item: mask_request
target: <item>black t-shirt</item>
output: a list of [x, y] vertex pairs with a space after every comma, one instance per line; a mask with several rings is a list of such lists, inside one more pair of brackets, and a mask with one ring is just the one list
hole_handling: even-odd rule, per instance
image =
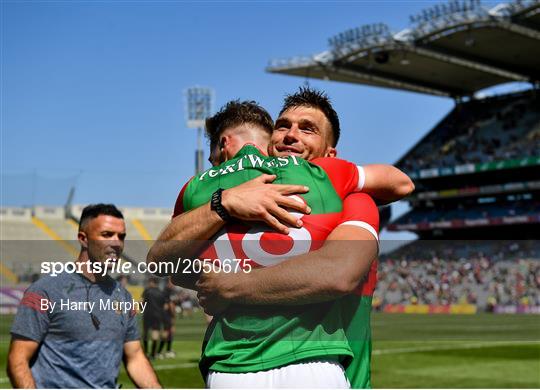
[[174, 290], [168, 287], [165, 287], [163, 293], [165, 297], [165, 301], [167, 305], [167, 308], [164, 313], [166, 317], [171, 317], [173, 314], [173, 305], [175, 304], [174, 300], [174, 296], [175, 292]]
[[144, 290], [143, 294], [143, 298], [146, 303], [147, 301], [147, 306], [144, 312], [144, 317], [157, 317], [161, 318], [164, 314], [164, 306], [166, 301], [164, 293], [155, 287], [151, 287]]

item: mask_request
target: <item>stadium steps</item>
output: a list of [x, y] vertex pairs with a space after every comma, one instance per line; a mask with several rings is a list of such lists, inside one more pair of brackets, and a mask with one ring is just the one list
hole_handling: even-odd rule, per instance
[[143, 237], [147, 233], [143, 225], [141, 230], [141, 224], [136, 222], [134, 224], [135, 219], [125, 219], [127, 233], [124, 250], [124, 258], [127, 254], [130, 259], [137, 263], [145, 261], [151, 243]]
[[47, 240], [51, 238], [39, 228], [32, 223], [30, 219], [27, 221], [12, 221], [2, 220], [2, 229], [0, 229], [0, 238], [2, 241], [15, 240]]
[[125, 252], [129, 254], [132, 258], [138, 262], [144, 262], [149, 249], [167, 222], [162, 220], [145, 220], [136, 218], [126, 219], [126, 228], [128, 233], [125, 246]]
[[47, 219], [41, 218], [42, 221], [63, 240], [78, 248], [78, 244], [73, 243], [77, 240], [78, 225], [71, 220], [65, 219], [60, 220], [56, 219]]
[[170, 220], [141, 220], [150, 236], [151, 238], [155, 240], [159, 235], [161, 231], [162, 231], [169, 221]]
[[75, 261], [78, 251], [45, 223], [38, 218], [32, 217], [32, 219], [16, 221], [8, 220], [2, 220], [2, 226], [0, 238], [2, 241], [1, 261], [3, 266], [10, 270], [14, 275], [28, 275], [33, 273], [40, 272], [42, 261]]
[[[58, 234], [56, 230], [50, 225], [53, 221], [46, 222], [34, 216], [32, 219], [32, 223], [40, 229], [50, 238], [54, 240], [69, 254], [78, 258], [79, 250], [74, 247], [68, 240], [63, 238], [62, 235]], [[67, 224], [62, 226], [61, 230], [64, 235], [65, 231], [64, 227], [69, 227], [70, 230], [72, 228]], [[56, 222], [64, 222], [62, 221], [54, 221], [54, 226], [59, 227], [60, 225]]]
[[131, 222], [131, 224], [135, 229], [141, 237], [143, 239], [146, 241], [149, 248], [152, 244], [153, 239], [152, 237], [141, 220], [137, 219], [133, 219], [129, 222]]
[[15, 273], [1, 261], [0, 262], [0, 285], [4, 286], [17, 284], [19, 279]]

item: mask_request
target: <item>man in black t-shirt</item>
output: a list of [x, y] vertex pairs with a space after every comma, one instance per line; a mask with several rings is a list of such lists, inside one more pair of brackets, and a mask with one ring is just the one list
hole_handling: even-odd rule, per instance
[[158, 357], [162, 355], [163, 348], [166, 347], [165, 357], [170, 358], [175, 357], [175, 353], [172, 350], [172, 343], [175, 330], [174, 325], [176, 313], [176, 305], [178, 296], [177, 292], [177, 288], [171, 281], [169, 277], [163, 292], [165, 300], [165, 305], [163, 319], [163, 329], [161, 342], [158, 351]]
[[[145, 353], [153, 360], [156, 356], [158, 339], [160, 339], [160, 331], [163, 325], [164, 315], [165, 297], [162, 291], [161, 292], [157, 286], [159, 281], [153, 277], [148, 280], [148, 287], [143, 292], [142, 299], [148, 304], [143, 315], [143, 344]], [[148, 339], [149, 333], [152, 341], [151, 352], [148, 352]]]

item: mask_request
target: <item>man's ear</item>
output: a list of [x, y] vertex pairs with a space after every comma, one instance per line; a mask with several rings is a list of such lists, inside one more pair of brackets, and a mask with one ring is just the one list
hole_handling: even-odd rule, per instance
[[224, 148], [228, 145], [230, 141], [230, 137], [226, 135], [222, 135], [220, 138], [219, 143], [219, 148], [222, 149]]
[[77, 236], [82, 248], [85, 249], [87, 249], [88, 245], [88, 238], [86, 233], [82, 231], [79, 231]]
[[226, 135], [222, 135], [220, 138], [220, 143], [219, 143], [221, 155], [221, 158], [222, 162], [228, 161], [229, 160], [228, 149], [229, 145], [230, 147], [231, 140], [230, 136]]
[[337, 150], [333, 147], [329, 146], [326, 150], [324, 157], [336, 157], [337, 155]]

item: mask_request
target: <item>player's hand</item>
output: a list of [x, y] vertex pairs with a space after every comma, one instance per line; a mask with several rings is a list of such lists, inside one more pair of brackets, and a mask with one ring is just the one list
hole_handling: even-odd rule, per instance
[[200, 305], [206, 314], [213, 316], [221, 313], [227, 309], [230, 303], [225, 297], [225, 293], [227, 284], [227, 279], [229, 275], [235, 275], [224, 273], [209, 272], [207, 273], [201, 273], [196, 285], [197, 291], [197, 295]]
[[300, 185], [270, 184], [276, 179], [276, 175], [270, 175], [264, 174], [258, 177], [233, 188], [223, 191], [222, 196], [222, 205], [228, 211], [231, 216], [244, 221], [260, 221], [264, 222], [271, 227], [281, 233], [288, 234], [289, 230], [287, 226], [302, 227], [302, 221], [289, 213], [284, 209], [292, 209], [300, 212], [304, 214], [308, 214], [312, 211], [307, 204], [299, 202], [289, 197], [289, 195], [305, 193], [309, 191], [308, 187]]

